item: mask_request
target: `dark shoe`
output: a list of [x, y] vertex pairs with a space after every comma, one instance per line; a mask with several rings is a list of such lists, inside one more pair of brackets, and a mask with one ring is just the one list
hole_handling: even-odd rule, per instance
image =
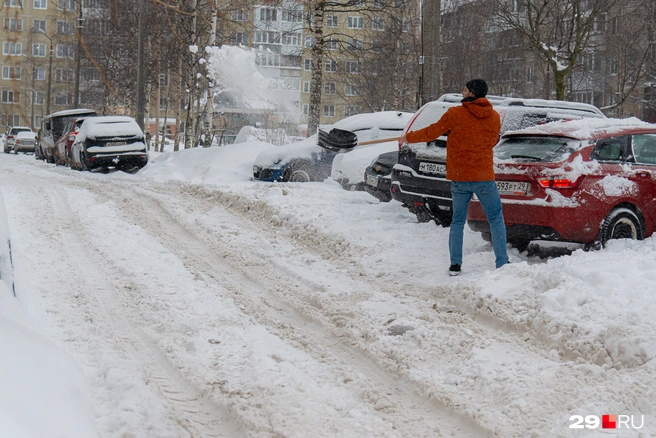
[[461, 266], [457, 264], [451, 264], [449, 268], [449, 275], [452, 276], [458, 276], [461, 272]]

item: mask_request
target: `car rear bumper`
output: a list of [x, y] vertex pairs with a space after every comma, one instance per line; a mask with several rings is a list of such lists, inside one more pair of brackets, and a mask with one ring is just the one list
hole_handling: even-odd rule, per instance
[[148, 160], [148, 156], [146, 152], [142, 150], [142, 151], [125, 152], [119, 153], [97, 154], [90, 154], [88, 153], [84, 160], [85, 166], [90, 169], [105, 167], [133, 167], [137, 166], [141, 168], [147, 164]]
[[14, 151], [19, 152], [34, 152], [34, 144], [30, 145], [18, 145], [14, 144], [13, 149]]
[[[604, 216], [599, 217], [590, 211], [583, 215], [577, 205], [552, 207], [544, 204], [539, 205], [523, 202], [517, 202], [513, 203], [503, 202], [503, 211], [507, 237], [535, 240], [546, 240], [584, 243], [593, 242], [597, 236]], [[487, 220], [480, 203], [476, 201], [472, 201], [469, 206], [468, 217], [468, 224], [472, 230], [482, 232], [489, 232]]]
[[372, 173], [367, 172], [365, 175], [364, 190], [376, 198], [383, 202], [388, 202], [392, 200], [391, 191], [391, 179]]
[[433, 214], [452, 215], [452, 203], [450, 187], [450, 182], [444, 178], [429, 178], [423, 177], [407, 166], [402, 166], [396, 165], [392, 170], [391, 187], [392, 197], [406, 205], [423, 206], [429, 209]]

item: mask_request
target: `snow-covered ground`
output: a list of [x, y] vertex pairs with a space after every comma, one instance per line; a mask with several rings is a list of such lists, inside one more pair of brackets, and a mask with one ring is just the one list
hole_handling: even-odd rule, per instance
[[[237, 145], [160, 154], [137, 174], [79, 172], [38, 161], [27, 155], [0, 155], [0, 189], [7, 217], [5, 234], [10, 237], [16, 298], [10, 286], [0, 284], [0, 408], [0, 436], [5, 437], [139, 437], [533, 437], [656, 436], [656, 239], [611, 242], [605, 250], [586, 253], [575, 247], [532, 247], [525, 253], [510, 251], [513, 263], [495, 271], [491, 245], [467, 229], [462, 277], [448, 277], [447, 229], [420, 223], [396, 202], [381, 203], [364, 192], [346, 192], [336, 183], [264, 183], [250, 181], [252, 161], [269, 143], [245, 143]], [[616, 429], [570, 428], [606, 414], [633, 419]]]

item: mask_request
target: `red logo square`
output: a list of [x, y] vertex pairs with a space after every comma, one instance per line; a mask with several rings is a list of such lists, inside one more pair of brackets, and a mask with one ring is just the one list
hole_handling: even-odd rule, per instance
[[616, 417], [617, 416], [613, 415], [604, 414], [603, 416], [602, 414], [602, 428], [607, 429], [615, 429], [616, 427]]

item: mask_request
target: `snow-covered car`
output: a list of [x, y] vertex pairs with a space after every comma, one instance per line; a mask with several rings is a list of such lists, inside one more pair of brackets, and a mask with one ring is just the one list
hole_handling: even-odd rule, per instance
[[15, 135], [12, 149], [14, 153], [25, 152], [34, 152], [36, 142], [36, 138], [37, 134], [30, 130], [28, 131], [23, 131], [19, 132]]
[[55, 151], [55, 164], [70, 165], [72, 160], [71, 158], [72, 146], [75, 140], [83, 122], [88, 117], [85, 116], [81, 117], [73, 117], [68, 121], [63, 129], [62, 134], [56, 142]]
[[81, 126], [71, 148], [71, 167], [81, 170], [101, 169], [106, 170], [111, 168], [126, 171], [135, 171], [144, 167], [148, 161], [148, 156], [143, 132], [134, 119], [126, 116], [101, 116], [99, 117], [88, 117]]
[[[253, 164], [253, 179], [264, 181], [288, 181], [299, 182], [322, 181], [331, 176], [346, 187], [352, 185], [361, 184], [364, 170], [374, 157], [380, 153], [381, 149], [364, 146], [358, 146], [347, 152], [339, 152], [319, 146], [317, 134], [299, 142], [271, 148], [260, 153], [256, 158]], [[354, 132], [357, 136], [358, 143], [372, 141], [399, 136], [412, 116], [412, 113], [392, 111], [379, 112], [354, 115], [341, 120], [330, 126], [325, 128], [326, 132], [335, 129]], [[342, 164], [342, 158], [336, 160], [337, 156], [354, 154], [353, 162], [347, 161]], [[334, 174], [333, 168], [335, 160], [339, 164]], [[387, 144], [382, 149], [391, 147]], [[359, 169], [358, 173], [352, 170]]]
[[32, 132], [32, 128], [25, 126], [14, 126], [9, 128], [5, 134], [4, 153], [10, 153], [13, 149], [14, 144], [16, 135], [21, 132]]
[[[523, 251], [532, 240], [560, 241], [582, 243], [592, 248], [599, 247], [611, 239], [629, 238], [641, 240], [652, 235], [656, 230], [656, 182], [656, 124], [648, 124], [636, 118], [624, 119], [590, 119], [565, 122], [556, 122], [504, 134], [500, 143], [495, 146], [495, 180], [501, 196], [508, 243]], [[480, 232], [485, 240], [490, 240], [489, 226], [480, 203], [473, 199], [469, 207], [468, 224], [472, 230]]]
[[56, 112], [45, 116], [41, 122], [41, 127], [38, 134], [38, 140], [35, 146], [35, 158], [39, 160], [44, 160], [49, 163], [55, 163], [56, 151], [56, 142], [60, 137], [66, 124], [71, 118], [85, 116], [96, 116], [96, 111], [89, 109], [70, 109]]

